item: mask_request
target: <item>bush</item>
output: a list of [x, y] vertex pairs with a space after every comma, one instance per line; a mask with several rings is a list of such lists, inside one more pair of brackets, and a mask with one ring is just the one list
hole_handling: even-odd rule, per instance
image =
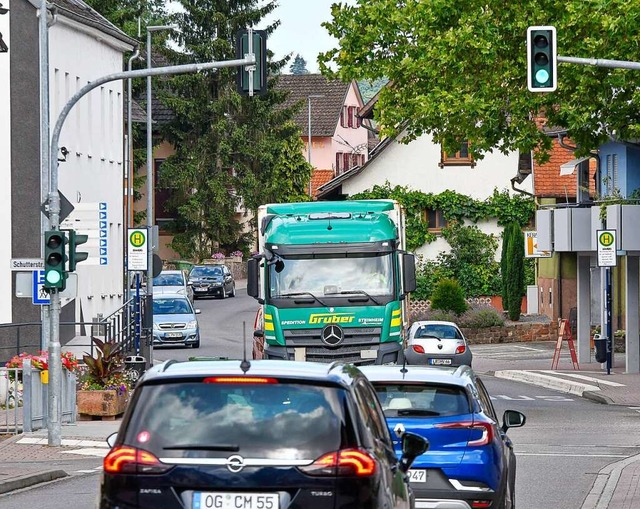
[[442, 279], [437, 285], [433, 293], [431, 300], [431, 308], [436, 310], [451, 311], [458, 315], [464, 313], [468, 308], [462, 288], [456, 280], [452, 279]]
[[458, 324], [460, 327], [471, 328], [484, 328], [496, 326], [504, 326], [504, 320], [499, 312], [491, 306], [483, 306], [481, 307], [477, 307], [467, 310], [459, 319]]

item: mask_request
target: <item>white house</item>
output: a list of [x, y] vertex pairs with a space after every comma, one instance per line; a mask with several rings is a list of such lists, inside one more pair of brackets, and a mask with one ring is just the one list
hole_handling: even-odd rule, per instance
[[[123, 271], [123, 186], [124, 156], [123, 81], [113, 81], [96, 89], [80, 100], [68, 116], [60, 137], [59, 172], [59, 191], [77, 208], [68, 219], [74, 220], [78, 230], [91, 236], [88, 243], [79, 248], [90, 253], [89, 259], [78, 265], [78, 296], [63, 307], [62, 321], [90, 321], [99, 313], [107, 315], [122, 305]], [[0, 188], [0, 212], [11, 229], [11, 243], [0, 245], [0, 323], [33, 322], [40, 320], [40, 309], [29, 300], [13, 296], [12, 275], [9, 271], [9, 258], [41, 258], [41, 224], [40, 150], [40, 140], [38, 0], [3, 0], [10, 12], [0, 17], [0, 30], [8, 47], [8, 53], [0, 53], [0, 174], [3, 184]], [[137, 43], [80, 0], [55, 0], [50, 3], [49, 53], [50, 105], [51, 131], [65, 104], [80, 88], [99, 77], [122, 71], [124, 53], [131, 51]]]

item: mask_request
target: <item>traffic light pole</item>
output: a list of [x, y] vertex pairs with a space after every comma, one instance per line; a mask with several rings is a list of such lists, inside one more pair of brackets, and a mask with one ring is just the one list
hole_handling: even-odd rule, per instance
[[636, 62], [615, 60], [604, 59], [582, 58], [561, 56], [557, 56], [557, 61], [560, 62], [594, 66], [601, 67], [631, 69], [640, 70], [640, 62]]
[[[245, 58], [233, 60], [135, 70], [115, 73], [101, 77], [89, 83], [79, 90], [65, 105], [59, 115], [52, 133], [49, 157], [49, 217], [51, 230], [59, 230], [60, 216], [60, 198], [58, 190], [58, 160], [59, 140], [64, 123], [73, 106], [87, 93], [105, 83], [123, 79], [132, 79], [153, 76], [172, 75], [198, 72], [203, 70], [254, 65], [256, 61], [255, 54], [247, 54]], [[52, 289], [49, 310], [50, 333], [49, 352], [49, 395], [48, 446], [61, 446], [61, 392], [62, 364], [60, 360], [61, 349], [59, 328], [60, 322], [60, 295], [58, 291]]]

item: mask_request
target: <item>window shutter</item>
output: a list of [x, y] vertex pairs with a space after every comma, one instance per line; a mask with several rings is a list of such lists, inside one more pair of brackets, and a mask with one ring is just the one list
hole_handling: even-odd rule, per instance
[[344, 115], [345, 115], [344, 107], [343, 107], [340, 114], [340, 126], [343, 127], [344, 127], [345, 123]]
[[349, 162], [349, 153], [343, 153], [343, 167], [345, 171], [350, 169]]
[[351, 128], [353, 127], [353, 112], [354, 108], [351, 106], [350, 105], [347, 109], [348, 113], [348, 127]]
[[339, 152], [338, 152], [335, 154], [336, 158], [336, 170], [339, 174], [341, 171], [341, 155], [343, 155]]

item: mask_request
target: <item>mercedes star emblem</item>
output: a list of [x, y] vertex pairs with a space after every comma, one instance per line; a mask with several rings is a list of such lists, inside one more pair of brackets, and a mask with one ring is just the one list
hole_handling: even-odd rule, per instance
[[344, 334], [343, 330], [340, 326], [336, 325], [328, 325], [321, 331], [321, 339], [326, 345], [334, 347], [342, 343], [344, 339]]
[[232, 455], [227, 458], [226, 466], [229, 471], [233, 473], [237, 473], [241, 471], [244, 467], [244, 458], [239, 455]]

